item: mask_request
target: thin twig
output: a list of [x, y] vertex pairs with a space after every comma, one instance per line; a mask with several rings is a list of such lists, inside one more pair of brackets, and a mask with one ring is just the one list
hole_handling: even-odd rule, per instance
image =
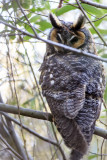
[[63, 3], [63, 0], [59, 0], [59, 3], [58, 8], [61, 8]]
[[[17, 107], [19, 120], [22, 125], [21, 116], [20, 118], [20, 113], [19, 104], [18, 97], [16, 89], [16, 84], [13, 72], [13, 67], [10, 54], [8, 43], [7, 39], [6, 38], [8, 52], [8, 55], [10, 63], [11, 73], [13, 81], [14, 88], [16, 101], [17, 103]], [[22, 126], [21, 127], [21, 131], [24, 144], [24, 146], [26, 153], [27, 157], [25, 157], [25, 154], [23, 158], [26, 160], [28, 159], [29, 160], [29, 159], [26, 148], [26, 144], [25, 140]]]
[[[25, 160], [26, 158], [26, 153], [21, 143], [20, 142], [20, 141], [16, 134], [13, 126], [11, 122], [11, 120], [7, 114], [7, 118], [5, 115], [6, 118], [7, 126], [9, 133], [10, 133], [13, 140], [17, 149], [20, 154], [20, 156], [21, 154], [24, 159]], [[32, 158], [28, 158], [31, 159], [32, 160]], [[4, 112], [4, 114], [5, 114], [5, 113]], [[21, 127], [21, 124], [20, 125]]]
[[76, 8], [79, 8], [76, 3], [70, 3], [65, 0], [63, 1], [66, 2], [67, 5], [70, 5]]
[[[21, 115], [34, 118], [43, 120], [47, 120], [51, 122], [53, 122], [53, 118], [51, 113], [44, 112], [32, 110], [33, 109], [27, 109], [22, 107], [18, 108], [20, 109], [20, 115]], [[1, 111], [14, 114], [18, 114], [17, 106], [10, 105], [6, 104], [0, 103], [0, 111]], [[107, 139], [107, 130], [102, 129], [98, 127], [95, 127], [95, 131], [94, 134], [95, 134], [106, 139]]]
[[[31, 63], [30, 60], [30, 59], [26, 50], [25, 49], [26, 53], [29, 63], [30, 67], [33, 74], [36, 85], [37, 86], [40, 97], [45, 108], [47, 111], [46, 106], [44, 102], [43, 98], [41, 94], [40, 89], [38, 85], [36, 77]], [[38, 37], [38, 35], [35, 30], [32, 26], [30, 22], [22, 8], [20, 4], [19, 0], [16, 0], [19, 7], [21, 11], [25, 17], [29, 25], [32, 29], [36, 37], [37, 39]], [[22, 41], [22, 38], [21, 39]]]
[[[101, 156], [101, 154], [90, 152], [92, 154], [99, 156]], [[107, 156], [107, 154], [102, 154], [102, 156]]]
[[101, 146], [101, 160], [102, 160], [103, 156], [102, 155], [103, 149], [103, 145], [105, 140], [104, 138]]
[[84, 15], [91, 25], [96, 32], [99, 36], [99, 37], [103, 42], [106, 47], [107, 45], [107, 44], [100, 33], [94, 25], [90, 20], [84, 10], [79, 1], [80, 0], [76, 0], [77, 3], [80, 9]]
[[[44, 141], [54, 145], [58, 147], [58, 146], [57, 142], [55, 142], [47, 138], [42, 136], [28, 127], [26, 125], [22, 124], [23, 129], [24, 129], [33, 135], [39, 138]], [[4, 112], [0, 112], [2, 114], [6, 117], [8, 118], [15, 123], [20, 126], [21, 126], [20, 122], [15, 119], [12, 117], [11, 117], [5, 113]]]
[[106, 13], [105, 15], [101, 16], [103, 17], [97, 18], [97, 20], [93, 20], [92, 22], [95, 22], [100, 20], [106, 17], [107, 15]]
[[94, 6], [98, 8], [107, 9], [107, 6], [104, 4], [100, 4], [92, 1], [86, 0], [80, 0], [81, 2], [89, 5]]
[[[58, 147], [60, 151], [63, 156], [63, 159], [66, 160], [66, 158], [63, 151], [58, 142], [53, 141], [47, 138], [42, 136], [36, 132], [26, 126], [27, 125], [22, 124], [23, 129], [24, 129], [33, 135], [39, 138], [44, 141], [56, 146], [57, 147]], [[21, 125], [19, 121], [18, 121], [12, 117], [11, 117], [5, 113], [1, 112], [0, 113], [2, 114], [9, 119], [15, 123], [20, 126]]]
[[12, 151], [12, 154], [13, 152], [15, 156], [16, 156], [21, 160], [23, 160], [23, 158], [11, 147], [1, 135], [0, 134], [0, 138], [5, 145]]
[[21, 11], [28, 22], [30, 27], [31, 27], [37, 39], [38, 35], [35, 30], [32, 26], [24, 11], [23, 10], [23, 9], [20, 4], [20, 2], [21, 1], [17, 0], [16, 1]]
[[34, 35], [28, 32], [22, 30], [18, 28], [17, 27], [5, 22], [1, 20], [0, 19], [0, 23], [1, 23], [13, 29], [23, 33], [25, 35], [29, 36], [33, 38], [38, 38], [36, 39], [40, 40], [46, 43], [60, 47], [73, 52], [76, 54], [83, 55], [88, 57], [92, 57], [94, 59], [102, 61], [107, 63], [107, 58], [102, 58], [93, 54], [83, 51], [80, 50], [75, 48], [70, 47], [66, 45], [54, 42], [50, 40], [46, 40], [38, 36], [39, 37], [37, 37]]
[[100, 119], [99, 121], [100, 123], [107, 127], [107, 124], [103, 123]]

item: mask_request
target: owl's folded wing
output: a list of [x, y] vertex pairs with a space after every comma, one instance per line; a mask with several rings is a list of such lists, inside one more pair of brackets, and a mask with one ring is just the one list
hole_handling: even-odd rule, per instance
[[74, 119], [77, 115], [79, 110], [81, 110], [83, 107], [85, 100], [85, 95], [86, 85], [81, 85], [76, 88], [76, 89], [72, 91], [70, 97], [66, 97], [65, 101], [64, 99], [63, 108], [64, 110], [63, 111], [65, 116], [70, 119]]

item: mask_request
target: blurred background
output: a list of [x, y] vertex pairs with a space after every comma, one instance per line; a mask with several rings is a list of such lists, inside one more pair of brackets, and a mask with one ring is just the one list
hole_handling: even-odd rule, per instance
[[[4, 102], [8, 104], [23, 106], [21, 107], [42, 111], [46, 111], [50, 112], [49, 108], [45, 99], [41, 93], [41, 89], [39, 85], [39, 76], [40, 74], [39, 69], [46, 51], [46, 44], [43, 42], [21, 33], [3, 24], [0, 24], [0, 91]], [[58, 16], [61, 20], [70, 21], [74, 21], [78, 16], [80, 12], [77, 5], [75, 0], [64, 0], [61, 8], [58, 8], [59, 4], [59, 0], [20, 0], [20, 3], [23, 10], [31, 24], [35, 29], [39, 36], [45, 39], [47, 39], [48, 34], [52, 26], [51, 25], [48, 16], [51, 11]], [[27, 131], [23, 129], [24, 138], [26, 143], [24, 143], [26, 150], [31, 156], [35, 160], [62, 160], [62, 154], [56, 146], [46, 142], [37, 137], [32, 135]], [[26, 19], [16, 1], [12, 0], [0, 0], [0, 20], [12, 25], [20, 29], [28, 32], [34, 34]], [[21, 120], [23, 124], [24, 124], [44, 137], [59, 142], [64, 153], [68, 160], [70, 151], [64, 144], [62, 139], [55, 126], [49, 122], [32, 118], [21, 116]], [[96, 7], [82, 3], [81, 5], [86, 13], [97, 29], [101, 34], [105, 42], [107, 42], [107, 9], [96, 8]], [[107, 140], [95, 135], [94, 135], [90, 146], [88, 155], [84, 158], [95, 160], [107, 160]], [[97, 50], [98, 55], [104, 58], [107, 58], [107, 48], [96, 33], [87, 20], [86, 26], [90, 29], [93, 36]], [[103, 105], [99, 120], [97, 121], [96, 126], [107, 129], [107, 110]], [[0, 160], [9, 159], [17, 159], [13, 156], [6, 150], [6, 146], [0, 141]], [[15, 123], [13, 124], [16, 134], [23, 143], [23, 138], [20, 127]], [[98, 3], [107, 5], [107, 0], [92, 0]], [[105, 102], [107, 106], [107, 88], [106, 88], [104, 96]], [[104, 63], [105, 73], [107, 78], [107, 63]], [[16, 115], [10, 115], [13, 117], [19, 120], [19, 117]]]

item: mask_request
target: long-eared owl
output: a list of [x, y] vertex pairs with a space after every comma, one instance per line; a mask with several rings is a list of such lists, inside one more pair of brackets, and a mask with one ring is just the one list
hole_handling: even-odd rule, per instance
[[[40, 78], [40, 82], [42, 89], [43, 96], [45, 96], [51, 111], [54, 118], [55, 125], [56, 125], [58, 130], [63, 138], [66, 145], [67, 146], [72, 149], [70, 157], [70, 160], [80, 160], [87, 151], [89, 145], [92, 138], [93, 132], [94, 134], [95, 123], [99, 116], [101, 107], [102, 101], [105, 85], [105, 80], [103, 72], [103, 67], [101, 62], [93, 58], [84, 56], [85, 55], [76, 54], [70, 51], [60, 47], [47, 44], [46, 54], [40, 69], [41, 73]], [[50, 20], [53, 27], [49, 34], [48, 39], [56, 42], [64, 44], [83, 51], [89, 52], [92, 54], [96, 54], [96, 51], [92, 36], [88, 29], [84, 26], [85, 24], [85, 19], [82, 14], [78, 17], [77, 21], [73, 23], [71, 22], [65, 22], [58, 19], [54, 14], [49, 14]]]

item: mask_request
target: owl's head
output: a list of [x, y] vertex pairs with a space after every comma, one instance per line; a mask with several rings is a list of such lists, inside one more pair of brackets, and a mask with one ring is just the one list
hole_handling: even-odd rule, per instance
[[[52, 41], [64, 44], [70, 46], [74, 48], [80, 48], [89, 52], [94, 53], [95, 53], [95, 49], [93, 45], [92, 36], [89, 31], [84, 25], [85, 25], [85, 18], [81, 13], [80, 15], [76, 21], [74, 22], [65, 22], [61, 20], [59, 20], [56, 16], [51, 13], [50, 13], [49, 17], [52, 25], [53, 27], [53, 28], [50, 33], [48, 39], [52, 40]], [[53, 46], [54, 50], [57, 52], [62, 52], [65, 50], [61, 48], [56, 46]]]

